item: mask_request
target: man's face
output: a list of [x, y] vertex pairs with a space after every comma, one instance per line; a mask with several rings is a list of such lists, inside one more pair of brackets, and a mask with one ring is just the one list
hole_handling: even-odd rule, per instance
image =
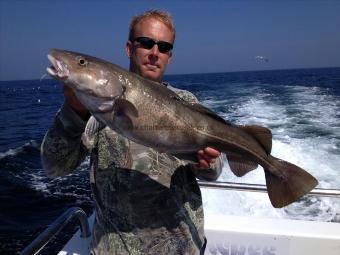
[[[158, 48], [158, 45], [156, 44], [150, 49], [146, 49], [141, 46], [138, 42], [133, 42], [133, 43], [129, 41], [126, 46], [126, 50], [127, 54], [130, 59], [130, 71], [134, 72], [142, 76], [151, 80], [160, 82], [162, 78], [167, 65], [170, 61], [172, 55], [171, 51], [165, 53], [161, 53]], [[148, 37], [153, 39], [156, 41], [164, 41], [173, 44], [173, 35], [168, 27], [164, 24], [156, 19], [152, 18], [147, 19], [143, 20], [135, 26], [134, 38], [143, 37]]]

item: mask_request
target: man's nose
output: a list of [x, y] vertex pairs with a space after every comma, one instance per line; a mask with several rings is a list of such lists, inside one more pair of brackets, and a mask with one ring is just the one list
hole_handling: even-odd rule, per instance
[[158, 45], [156, 44], [150, 49], [151, 53], [152, 54], [158, 56], [160, 52], [159, 53]]
[[150, 61], [155, 62], [158, 60], [159, 56], [160, 53], [158, 49], [158, 45], [156, 43], [150, 50], [149, 59]]

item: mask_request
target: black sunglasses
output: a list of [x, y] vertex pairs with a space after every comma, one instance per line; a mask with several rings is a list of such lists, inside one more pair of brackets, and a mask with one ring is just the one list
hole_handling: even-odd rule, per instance
[[173, 49], [173, 45], [171, 43], [163, 41], [155, 41], [154, 39], [147, 37], [138, 37], [130, 41], [132, 42], [132, 43], [136, 41], [137, 42], [144, 48], [147, 49], [151, 49], [156, 43], [158, 46], [158, 48], [159, 52], [164, 53], [166, 53]]

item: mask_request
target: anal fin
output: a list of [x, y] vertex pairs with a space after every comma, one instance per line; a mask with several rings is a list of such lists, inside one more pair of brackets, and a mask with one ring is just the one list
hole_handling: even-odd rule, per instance
[[249, 172], [257, 168], [258, 166], [259, 165], [255, 162], [248, 160], [241, 156], [233, 154], [227, 154], [228, 163], [232, 172], [237, 176], [239, 177], [243, 176]]

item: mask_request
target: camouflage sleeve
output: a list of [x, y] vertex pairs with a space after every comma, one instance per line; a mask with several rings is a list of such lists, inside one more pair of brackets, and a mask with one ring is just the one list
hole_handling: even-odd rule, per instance
[[[194, 169], [191, 164], [191, 166], [190, 167], [194, 173], [196, 177], [197, 178], [202, 180], [211, 181], [215, 181], [220, 176], [223, 166], [223, 157], [221, 154], [221, 156], [215, 159], [215, 163], [214, 164], [210, 164], [210, 168], [208, 169]], [[175, 88], [169, 85], [167, 87], [176, 93], [184, 100], [192, 104], [199, 103], [199, 101], [196, 96], [192, 93], [188, 91]]]
[[70, 173], [83, 161], [87, 154], [87, 150], [81, 141], [81, 136], [85, 128], [86, 124], [65, 102], [64, 104], [58, 112], [51, 127], [46, 134], [41, 145], [41, 156], [42, 164], [48, 176], [53, 177], [66, 175]]

